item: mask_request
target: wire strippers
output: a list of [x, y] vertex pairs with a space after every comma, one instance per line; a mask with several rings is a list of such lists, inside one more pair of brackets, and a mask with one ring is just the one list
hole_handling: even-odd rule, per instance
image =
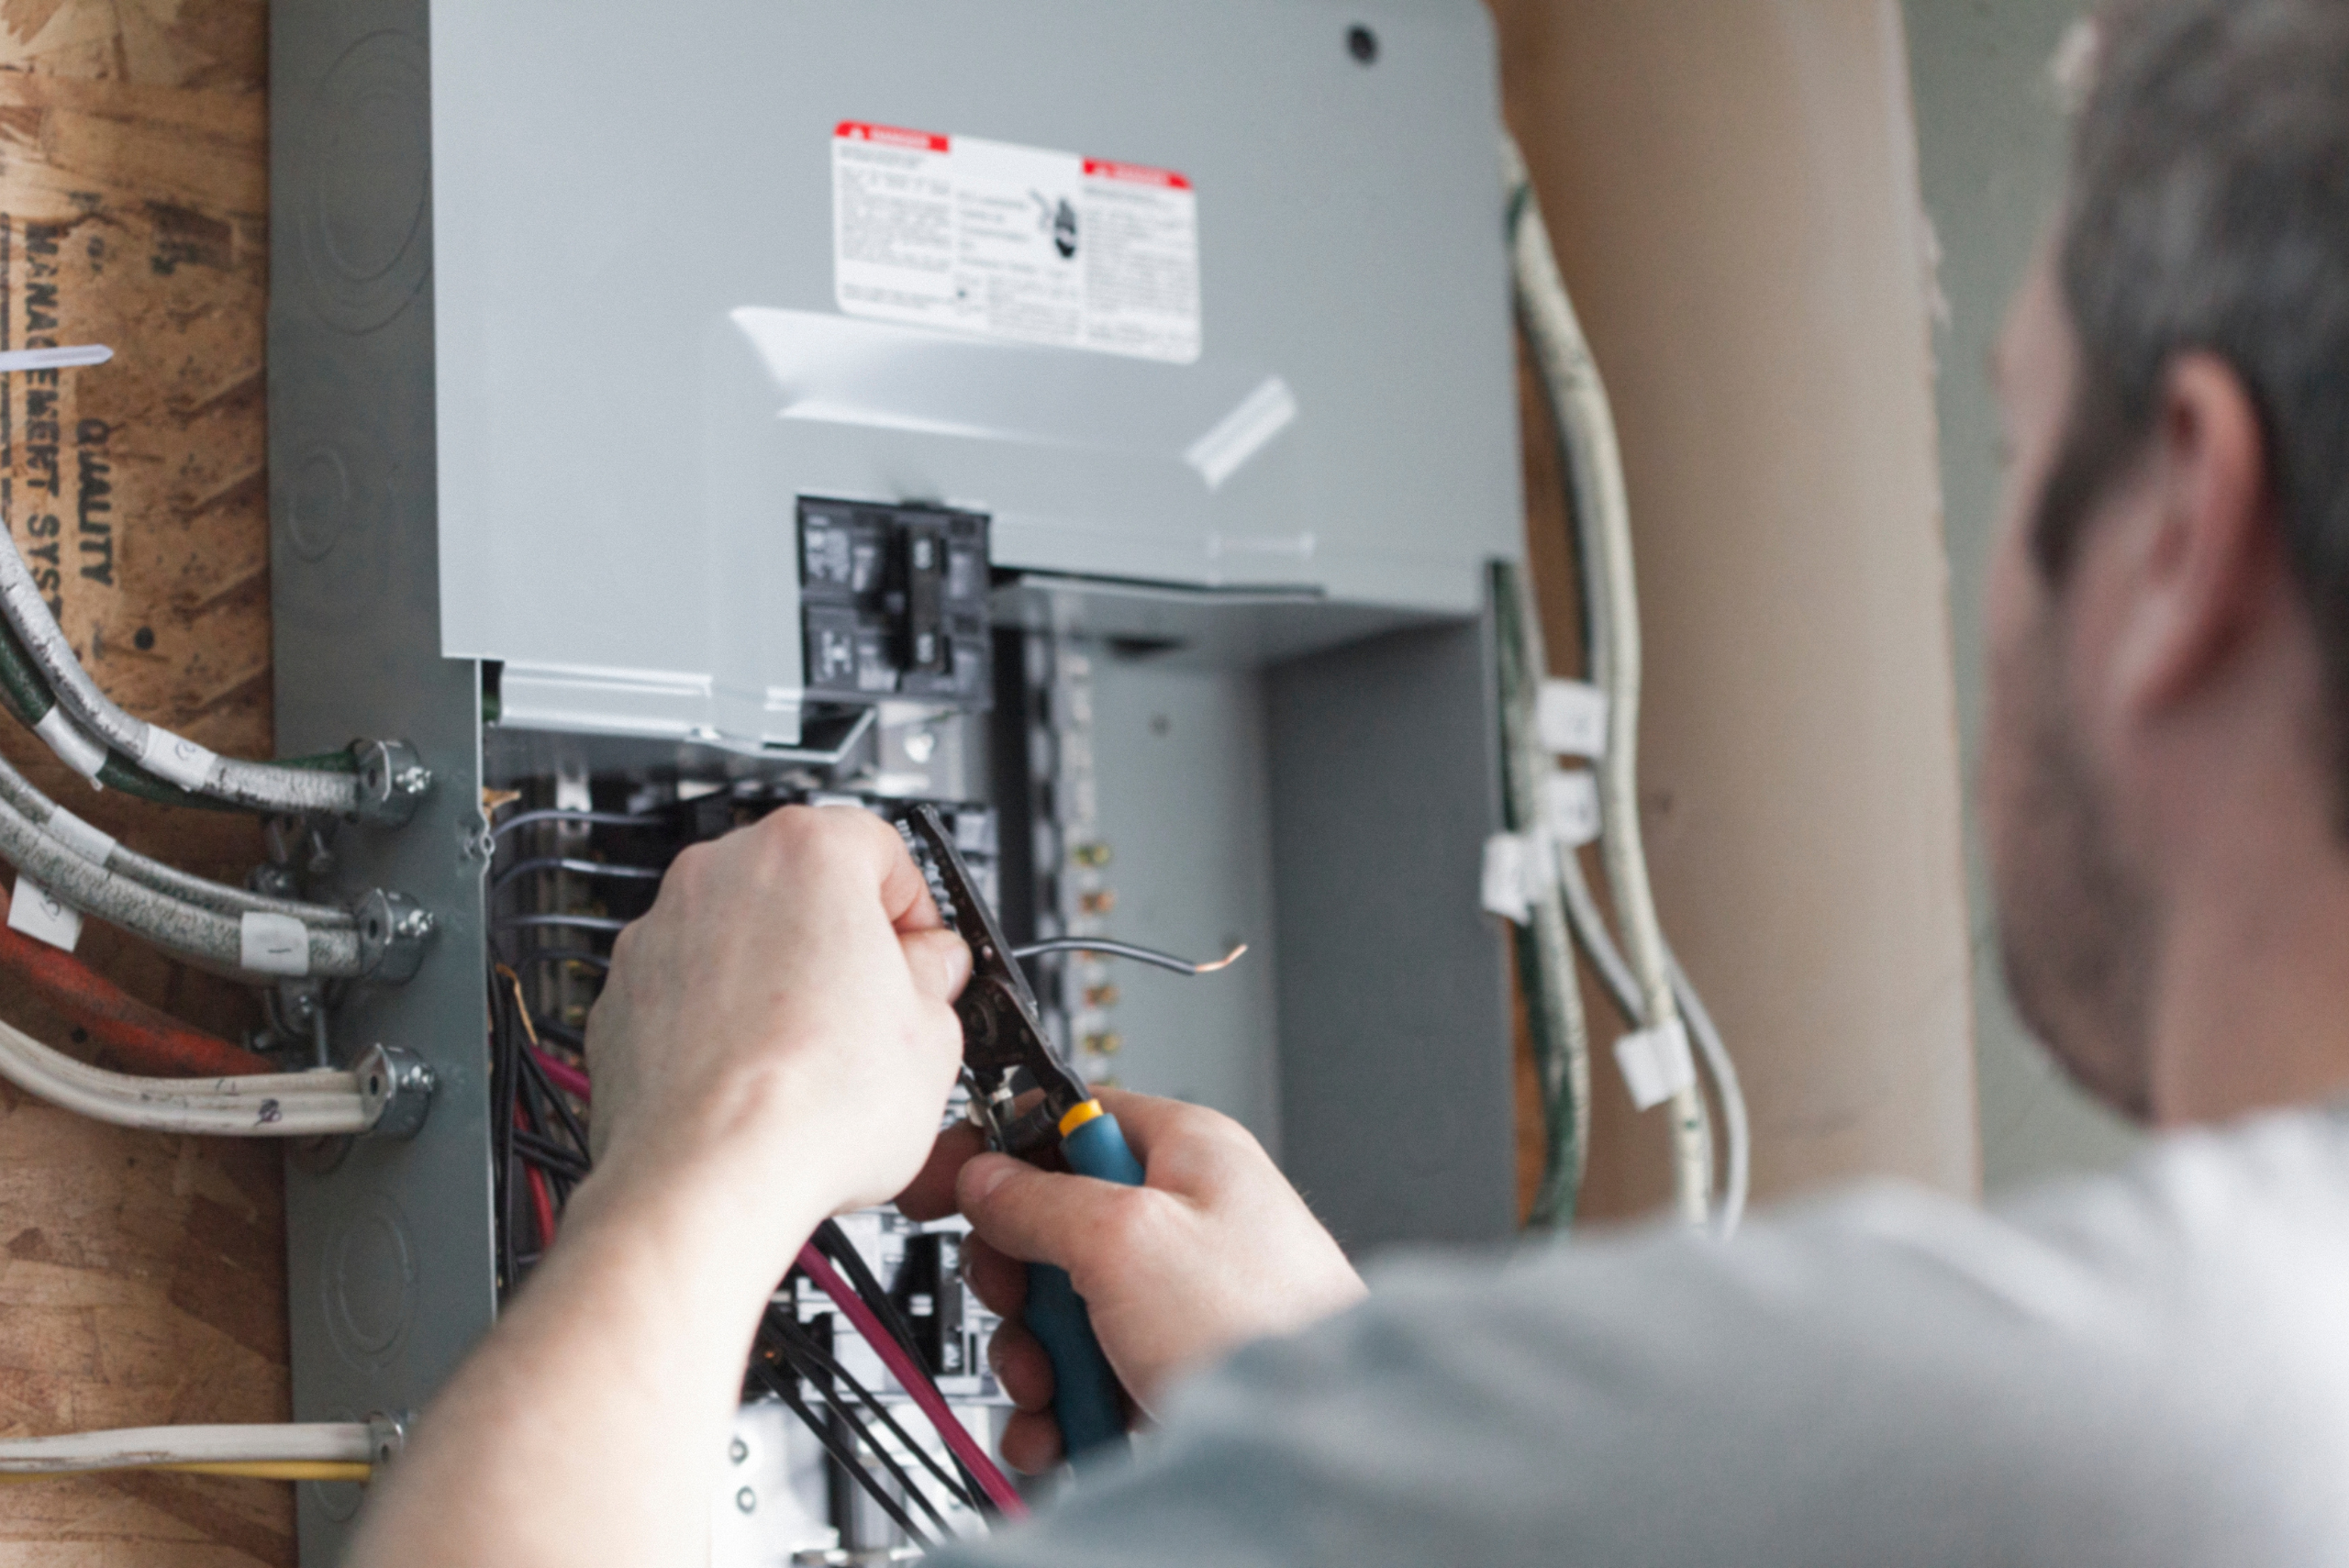
[[[1080, 1075], [1055, 1052], [1044, 1032], [1032, 990], [935, 809], [921, 805], [905, 818], [917, 842], [927, 851], [948, 906], [946, 915], [972, 950], [972, 974], [955, 1006], [964, 1031], [963, 1073], [974, 1112], [994, 1148], [1040, 1164], [1056, 1144], [1070, 1171], [1125, 1185], [1142, 1185], [1144, 1173], [1114, 1118], [1091, 1095]], [[1031, 1262], [1023, 1320], [1045, 1348], [1055, 1373], [1054, 1409], [1070, 1459], [1082, 1462], [1125, 1447], [1126, 1428], [1119, 1385], [1094, 1335], [1086, 1310], [1064, 1270]], [[1017, 1101], [1030, 1090], [1041, 1097], [1023, 1111]]]

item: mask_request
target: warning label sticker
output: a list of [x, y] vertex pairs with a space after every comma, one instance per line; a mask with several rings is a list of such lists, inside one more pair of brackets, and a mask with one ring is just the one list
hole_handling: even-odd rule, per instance
[[1173, 171], [1000, 142], [858, 122], [841, 122], [832, 138], [835, 297], [845, 314], [944, 328], [990, 337], [1186, 363], [1198, 358], [1201, 339], [1196, 195], [1187, 178]]

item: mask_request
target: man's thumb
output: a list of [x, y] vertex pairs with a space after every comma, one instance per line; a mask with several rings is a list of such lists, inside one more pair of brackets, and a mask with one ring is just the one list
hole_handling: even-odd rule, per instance
[[1044, 1171], [1000, 1153], [983, 1153], [969, 1160], [957, 1177], [957, 1206], [982, 1239], [997, 1251], [1019, 1261], [1052, 1263], [1078, 1273], [1076, 1254], [1085, 1251], [1085, 1239], [1097, 1232], [1109, 1205], [1130, 1200], [1130, 1190], [1090, 1178]]

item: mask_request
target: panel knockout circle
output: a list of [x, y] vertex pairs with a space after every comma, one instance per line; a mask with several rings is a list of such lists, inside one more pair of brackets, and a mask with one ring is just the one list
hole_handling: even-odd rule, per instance
[[328, 1233], [320, 1272], [324, 1313], [330, 1339], [348, 1363], [363, 1372], [378, 1372], [390, 1362], [412, 1322], [417, 1296], [416, 1251], [405, 1218], [388, 1198], [380, 1196], [351, 1212]]
[[307, 184], [295, 206], [302, 255], [314, 302], [327, 322], [354, 334], [372, 331], [393, 320], [418, 291], [429, 271], [429, 254], [422, 237], [429, 198], [429, 62], [422, 43], [406, 32], [382, 31], [359, 39], [328, 71], [313, 95], [306, 133], [313, 141]]

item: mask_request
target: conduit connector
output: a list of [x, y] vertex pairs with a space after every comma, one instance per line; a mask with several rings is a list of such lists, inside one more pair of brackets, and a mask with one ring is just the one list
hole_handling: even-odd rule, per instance
[[351, 750], [357, 762], [356, 820], [368, 825], [396, 828], [409, 820], [419, 799], [429, 790], [434, 776], [412, 745], [403, 740], [364, 740], [354, 742]]
[[353, 1068], [363, 1105], [370, 1117], [369, 1134], [404, 1140], [413, 1138], [425, 1123], [437, 1078], [430, 1067], [415, 1052], [378, 1043], [362, 1054]]
[[368, 1431], [369, 1462], [378, 1468], [387, 1466], [403, 1452], [409, 1418], [405, 1415], [396, 1415], [379, 1411], [371, 1413], [365, 1422]]
[[362, 958], [361, 972], [365, 977], [388, 984], [402, 984], [414, 976], [422, 962], [424, 948], [437, 928], [433, 916], [406, 895], [381, 889], [368, 891], [356, 908]]

